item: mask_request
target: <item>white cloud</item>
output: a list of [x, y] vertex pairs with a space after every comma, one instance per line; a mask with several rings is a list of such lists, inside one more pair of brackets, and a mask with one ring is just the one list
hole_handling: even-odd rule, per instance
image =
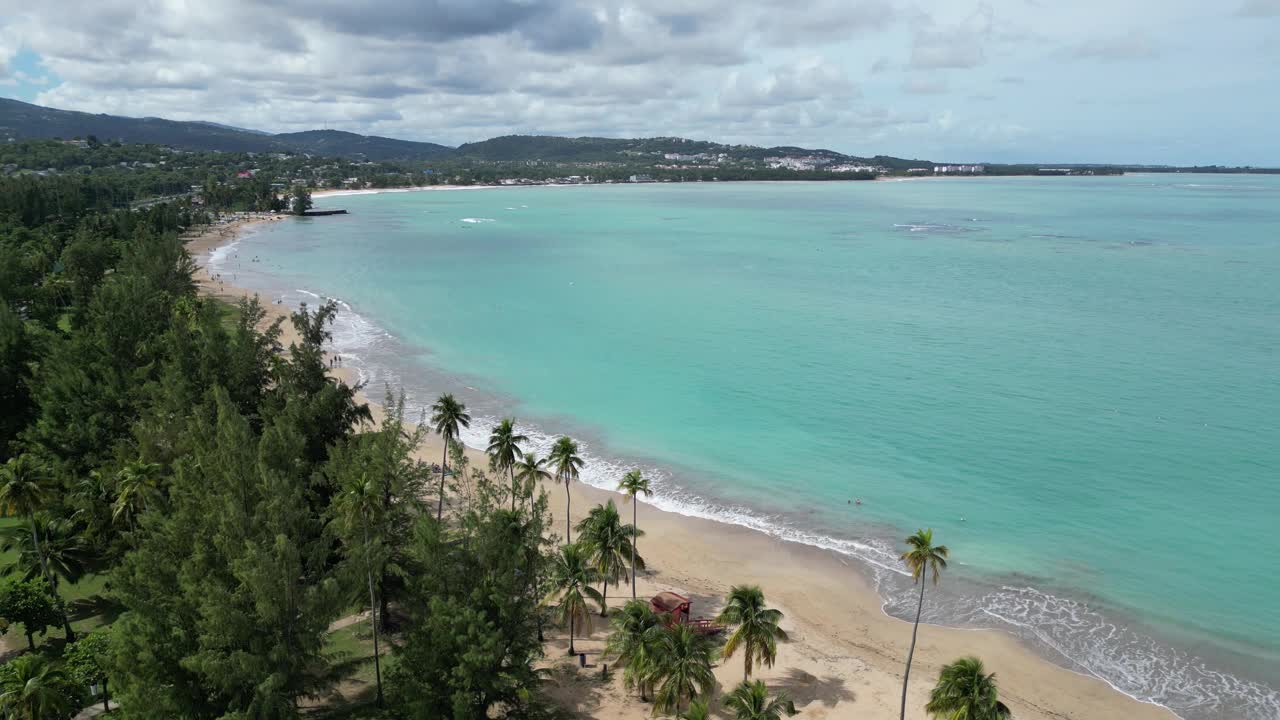
[[1159, 51], [1147, 36], [1139, 32], [1131, 32], [1123, 36], [1103, 37], [1095, 37], [1071, 47], [1068, 52], [1072, 57], [1107, 62], [1116, 62], [1150, 60], [1159, 57]]
[[933, 76], [911, 76], [903, 83], [902, 88], [904, 92], [914, 95], [934, 95], [947, 93], [948, 88], [948, 84], [944, 77]]
[[[1237, 117], [1275, 115], [1263, 47], [1275, 24], [1256, 19], [1276, 14], [1280, 0], [1237, 0], [1213, 14], [1201, 0], [1082, 0], [1034, 5], [1022, 0], [812, 0], [385, 0], [373, 8], [344, 0], [226, 0], [190, 2], [42, 0], [39, 4], [0, 0], [0, 75], [11, 88], [40, 78], [17, 80], [14, 58], [27, 49], [42, 65], [17, 67], [55, 79], [35, 96], [39, 103], [76, 110], [208, 120], [278, 132], [323, 127], [453, 144], [514, 132], [625, 136], [671, 134], [757, 144], [815, 144], [853, 152], [980, 157], [981, 143], [997, 143], [997, 135], [978, 130], [999, 125], [1023, 128], [1020, 144], [1068, 138], [1089, 114], [1063, 112], [1054, 94], [1067, 86], [1088, 87], [1098, 101], [1116, 107], [1135, 81], [1102, 62], [1156, 58], [1171, 70], [1151, 79], [1152, 94], [1169, 104], [1161, 118], [1187, 118], [1204, 91], [1226, 86], [1249, 107]], [[1105, 136], [1130, 159], [1148, 118], [1134, 115], [1131, 133], [1120, 118], [1104, 133], [1079, 131], [1081, 143]], [[939, 115], [935, 106], [947, 88], [964, 89], [944, 95], [955, 115]], [[1180, 119], [1188, 136], [1222, 134]]]

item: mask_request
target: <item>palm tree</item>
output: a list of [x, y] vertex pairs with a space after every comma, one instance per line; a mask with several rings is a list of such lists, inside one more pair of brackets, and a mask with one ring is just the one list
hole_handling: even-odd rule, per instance
[[73, 708], [70, 698], [72, 683], [62, 668], [54, 664], [43, 655], [28, 654], [17, 658], [0, 668], [0, 707], [7, 717], [24, 720], [41, 720], [67, 717]]
[[158, 484], [160, 465], [134, 460], [127, 463], [117, 476], [117, 487], [116, 498], [112, 506], [112, 522], [125, 521], [131, 530], [136, 530], [136, 518], [150, 506], [159, 501], [162, 497]]
[[523, 453], [523, 458], [515, 465], [516, 478], [524, 485], [524, 492], [525, 496], [531, 496], [533, 488], [538, 483], [552, 479], [552, 474], [545, 469], [547, 460], [538, 458], [533, 451]]
[[[649, 497], [652, 493], [648, 479], [643, 477], [641, 471], [637, 469], [627, 473], [619, 484], [618, 490], [624, 494], [624, 502], [632, 503], [633, 513], [633, 526], [637, 528], [636, 538], [640, 535], [637, 519], [638, 495], [643, 494]], [[633, 599], [636, 599], [636, 569], [634, 561], [631, 567], [631, 586]], [[636, 550], [636, 543], [633, 538], [633, 550]]]
[[633, 541], [639, 532], [631, 525], [623, 525], [615, 504], [610, 499], [606, 505], [597, 505], [577, 526], [581, 543], [589, 554], [602, 583], [601, 618], [607, 615], [607, 590], [610, 582], [617, 582], [625, 573], [628, 562], [644, 567], [644, 560], [635, 553]]
[[33, 547], [43, 575], [47, 578], [48, 574], [40, 544], [40, 538], [36, 523], [36, 514], [43, 509], [52, 491], [41, 466], [28, 455], [24, 454], [10, 459], [0, 469], [0, 505], [9, 513], [28, 519], [31, 528]]
[[578, 478], [579, 471], [585, 462], [578, 456], [579, 447], [576, 442], [566, 436], [561, 436], [554, 444], [547, 460], [553, 465], [556, 481], [564, 484], [566, 493], [566, 542], [571, 542], [570, 529], [570, 508], [571, 504], [570, 483]]
[[647, 701], [646, 690], [652, 669], [655, 643], [662, 628], [661, 622], [648, 603], [636, 599], [626, 603], [611, 619], [613, 630], [606, 643], [606, 655], [614, 658], [623, 669], [624, 686], [628, 688], [638, 687], [642, 701]]
[[589, 635], [591, 627], [591, 613], [587, 602], [588, 598], [600, 603], [601, 599], [599, 592], [590, 585], [597, 580], [597, 573], [589, 561], [587, 553], [580, 546], [571, 544], [562, 546], [559, 554], [554, 558], [550, 577], [552, 592], [543, 603], [550, 604], [558, 595], [559, 601], [556, 606], [561, 622], [569, 626], [569, 655], [575, 654], [574, 641], [576, 627], [584, 627]]
[[716, 648], [710, 639], [686, 623], [678, 623], [665, 628], [655, 644], [652, 677], [658, 683], [655, 699], [655, 711], [671, 713], [680, 711], [685, 701], [709, 694], [715, 684], [712, 666], [716, 653]]
[[432, 411], [431, 423], [436, 432], [442, 436], [443, 446], [441, 466], [440, 489], [437, 517], [438, 521], [442, 519], [443, 499], [445, 492], [445, 478], [447, 470], [447, 459], [450, 443], [457, 439], [461, 428], [469, 428], [470, 417], [466, 410], [465, 404], [459, 402], [450, 394], [441, 394], [433, 406]]
[[62, 615], [64, 633], [67, 638], [74, 638], [74, 631], [70, 628], [69, 615], [60, 594], [60, 582], [74, 584], [84, 577], [92, 560], [92, 553], [80, 526], [70, 520], [39, 513], [35, 524], [42, 539], [39, 545], [42, 552], [43, 568], [33, 549], [35, 545], [32, 527], [21, 525], [0, 529], [0, 551], [16, 553], [14, 559], [3, 571], [6, 575], [21, 574], [24, 580], [44, 575], [45, 570], [58, 608]]
[[1013, 717], [1008, 707], [998, 700], [998, 691], [994, 673], [985, 674], [982, 661], [975, 657], [965, 657], [943, 667], [936, 686], [933, 690], [925, 710], [939, 720], [1006, 720]]
[[787, 634], [778, 626], [783, 614], [779, 610], [767, 607], [763, 593], [758, 586], [733, 586], [726, 600], [726, 605], [716, 620], [736, 627], [723, 648], [723, 657], [727, 660], [741, 647], [744, 651], [744, 682], [748, 679], [757, 660], [767, 667], [772, 667], [776, 659], [777, 643], [788, 639]]
[[920, 583], [920, 590], [918, 604], [904, 677], [900, 716], [900, 720], [905, 720], [905, 710], [909, 676], [923, 603], [926, 575], [932, 571], [933, 584], [937, 585], [941, 570], [946, 569], [949, 550], [944, 545], [933, 546], [933, 532], [931, 528], [927, 530], [921, 529], [905, 540], [909, 549], [902, 554], [900, 559], [904, 561], [912, 574], [913, 581]]
[[[24, 517], [28, 520], [31, 532], [31, 542], [42, 577], [54, 587], [55, 582], [51, 577], [47, 558], [42, 545], [36, 516], [47, 503], [53, 491], [44, 469], [31, 456], [24, 454], [9, 459], [0, 469], [0, 507], [9, 513]], [[67, 642], [74, 642], [74, 637], [65, 608], [60, 598], [55, 594], [59, 608], [63, 615]]]
[[711, 717], [708, 700], [696, 699], [691, 701], [688, 709], [678, 715], [681, 720], [711, 720]]
[[750, 682], [744, 680], [736, 689], [724, 698], [724, 705], [734, 711], [735, 720], [781, 720], [783, 715], [790, 716], [797, 714], [794, 704], [785, 692], [779, 692], [771, 699], [765, 682], [758, 680]]
[[527, 436], [517, 433], [516, 428], [516, 422], [514, 418], [504, 418], [493, 429], [490, 436], [487, 451], [490, 456], [491, 466], [495, 471], [508, 471], [511, 485], [512, 501], [512, 510], [516, 510], [517, 491], [516, 487], [515, 468], [524, 454], [519, 444], [529, 441]]
[[381, 546], [370, 535], [370, 528], [382, 528], [381, 516], [383, 505], [382, 489], [379, 484], [363, 472], [360, 476], [349, 478], [333, 500], [337, 513], [336, 520], [351, 547], [359, 543], [363, 545], [362, 552], [369, 596], [374, 652], [377, 707], [383, 707], [384, 701], [380, 669], [379, 629], [381, 623], [379, 617], [381, 605], [376, 591], [375, 574], [381, 576], [382, 555]]

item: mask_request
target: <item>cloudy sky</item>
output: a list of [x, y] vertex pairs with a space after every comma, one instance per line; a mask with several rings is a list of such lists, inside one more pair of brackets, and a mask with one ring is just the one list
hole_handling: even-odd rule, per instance
[[55, 107], [126, 115], [208, 120], [277, 132], [325, 127], [452, 144], [512, 133], [620, 136], [670, 135], [763, 145], [788, 144], [942, 160], [1280, 164], [1280, 0], [536, 0], [260, 0], [0, 0], [0, 95]]

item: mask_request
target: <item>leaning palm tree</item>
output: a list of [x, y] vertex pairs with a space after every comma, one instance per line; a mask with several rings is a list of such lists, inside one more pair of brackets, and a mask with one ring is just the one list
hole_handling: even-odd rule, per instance
[[780, 720], [784, 715], [789, 716], [795, 715], [797, 711], [789, 696], [783, 691], [770, 698], [768, 689], [764, 682], [759, 680], [749, 682], [744, 680], [734, 691], [724, 697], [724, 705], [733, 711], [735, 720]]
[[918, 604], [904, 678], [900, 714], [900, 720], [905, 720], [905, 711], [909, 676], [923, 603], [926, 575], [932, 571], [933, 584], [937, 584], [941, 571], [947, 567], [948, 547], [941, 545], [933, 546], [933, 532], [931, 528], [927, 530], [921, 529], [905, 540], [909, 549], [900, 556], [912, 574], [913, 581], [920, 583], [920, 590]]
[[521, 443], [527, 442], [529, 438], [516, 432], [516, 422], [514, 418], [504, 418], [492, 429], [487, 450], [490, 457], [491, 468], [499, 472], [506, 471], [509, 475], [512, 497], [512, 511], [516, 509], [517, 493], [515, 471], [517, 465], [524, 453], [520, 447]]
[[772, 667], [776, 659], [778, 641], [785, 642], [789, 637], [778, 625], [783, 616], [780, 610], [767, 607], [763, 593], [758, 586], [733, 586], [727, 598], [725, 606], [717, 619], [721, 623], [736, 626], [723, 648], [723, 656], [727, 661], [740, 647], [744, 652], [744, 683], [749, 677], [756, 661], [767, 667]]
[[552, 479], [552, 474], [545, 469], [548, 460], [538, 458], [534, 452], [530, 451], [524, 453], [522, 458], [515, 466], [516, 477], [521, 483], [523, 487], [523, 496], [531, 497], [535, 486], [539, 483]]
[[[642, 494], [648, 496], [652, 494], [649, 480], [643, 477], [641, 471], [637, 469], [627, 473], [619, 484], [618, 490], [624, 494], [624, 502], [632, 503], [633, 515], [633, 526], [637, 528], [637, 537], [641, 534], [638, 529], [637, 515], [638, 501], [638, 496]], [[631, 565], [631, 586], [633, 599], [636, 599], [636, 570], [635, 563]], [[633, 539], [633, 551], [637, 543]]]
[[668, 713], [679, 712], [686, 702], [701, 696], [707, 696], [714, 687], [715, 683], [712, 667], [717, 651], [709, 637], [700, 633], [688, 624], [680, 623], [665, 628], [656, 643], [652, 676], [657, 684], [655, 699], [655, 711]]
[[554, 468], [556, 483], [564, 483], [566, 495], [566, 542], [571, 542], [570, 525], [570, 513], [571, 505], [570, 484], [578, 478], [579, 471], [585, 462], [578, 455], [579, 448], [576, 442], [565, 435], [556, 440], [551, 450], [548, 460]]
[[606, 643], [605, 655], [613, 658], [623, 669], [624, 686], [628, 688], [639, 688], [641, 701], [647, 701], [646, 690], [652, 670], [655, 644], [663, 627], [659, 618], [648, 603], [636, 599], [626, 603], [611, 619], [612, 631]]
[[986, 674], [981, 660], [975, 657], [965, 657], [943, 667], [925, 710], [940, 720], [1006, 720], [1013, 717], [1008, 707], [998, 700], [998, 691], [994, 673]]
[[25, 720], [50, 720], [67, 717], [74, 708], [71, 699], [74, 689], [71, 681], [63, 669], [42, 655], [28, 654], [17, 658], [0, 668], [0, 708], [4, 713], [4, 717]]
[[604, 505], [598, 505], [589, 512], [588, 516], [578, 523], [579, 541], [588, 553], [602, 583], [600, 617], [607, 616], [607, 592], [610, 581], [615, 583], [625, 574], [628, 562], [644, 567], [644, 561], [634, 550], [634, 538], [639, 534], [633, 525], [623, 525], [614, 502], [610, 500]]
[[380, 614], [381, 604], [378, 596], [375, 575], [381, 577], [382, 568], [385, 563], [385, 545], [375, 536], [382, 527], [383, 496], [380, 484], [365, 472], [358, 476], [348, 478], [333, 501], [336, 512], [335, 521], [347, 546], [349, 555], [359, 555], [366, 577], [369, 596], [374, 656], [377, 707], [381, 708], [384, 704], [380, 667], [379, 629], [381, 623]]
[[553, 561], [550, 580], [552, 592], [543, 603], [551, 605], [558, 596], [558, 602], [554, 603], [562, 623], [567, 624], [569, 631], [569, 655], [576, 654], [574, 645], [575, 629], [582, 626], [589, 635], [591, 628], [591, 613], [587, 600], [601, 601], [600, 593], [590, 585], [597, 580], [597, 574], [584, 549], [577, 545], [564, 545]]
[[445, 478], [447, 471], [447, 458], [451, 442], [457, 440], [461, 428], [468, 428], [471, 419], [464, 404], [456, 400], [452, 394], [442, 394], [432, 407], [431, 423], [436, 432], [442, 436], [443, 449], [442, 454], [440, 484], [440, 493], [438, 503], [437, 520], [442, 520], [443, 502], [445, 491]]

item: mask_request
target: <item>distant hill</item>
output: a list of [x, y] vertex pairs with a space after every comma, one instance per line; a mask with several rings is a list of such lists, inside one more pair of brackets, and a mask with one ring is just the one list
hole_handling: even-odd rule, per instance
[[0, 97], [0, 140], [60, 137], [66, 139], [93, 135], [104, 141], [117, 140], [127, 143], [164, 145], [187, 150], [237, 152], [278, 152], [301, 153], [373, 160], [425, 160], [452, 153], [452, 149], [441, 145], [407, 141], [328, 130], [317, 130], [276, 135], [204, 121], [183, 122], [156, 118], [136, 118], [53, 109]]
[[285, 152], [376, 161], [398, 160], [409, 161], [452, 160], [496, 163], [533, 161], [570, 164], [607, 163], [666, 163], [665, 155], [688, 156], [724, 155], [734, 161], [760, 161], [767, 157], [821, 157], [836, 161], [862, 161], [897, 169], [931, 166], [931, 162], [887, 157], [859, 158], [828, 150], [784, 147], [766, 148], [669, 137], [631, 139], [518, 135], [503, 136], [452, 148], [434, 143], [409, 141], [333, 130], [318, 130], [273, 134], [206, 121], [176, 121], [157, 118], [136, 118], [53, 109], [0, 97], [0, 140], [39, 138], [83, 138], [93, 135], [103, 141], [119, 140], [126, 143], [163, 145], [188, 150], [234, 152]]
[[[840, 161], [862, 159], [823, 149], [808, 149], [788, 146], [768, 148], [744, 145], [732, 145], [673, 137], [626, 139], [591, 137], [572, 138], [553, 136], [510, 135], [462, 145], [457, 148], [457, 156], [488, 161], [542, 161], [571, 163], [614, 162], [647, 157], [660, 159], [667, 154], [688, 156], [724, 154], [735, 160], [762, 160], [767, 157], [790, 156], [822, 157]], [[927, 166], [929, 162], [894, 159], [908, 167]]]
[[446, 146], [433, 143], [409, 141], [377, 136], [367, 136], [336, 130], [311, 130], [293, 133], [278, 134], [271, 137], [287, 146], [309, 154], [342, 157], [362, 156], [370, 160], [428, 160], [453, 154], [454, 150]]

